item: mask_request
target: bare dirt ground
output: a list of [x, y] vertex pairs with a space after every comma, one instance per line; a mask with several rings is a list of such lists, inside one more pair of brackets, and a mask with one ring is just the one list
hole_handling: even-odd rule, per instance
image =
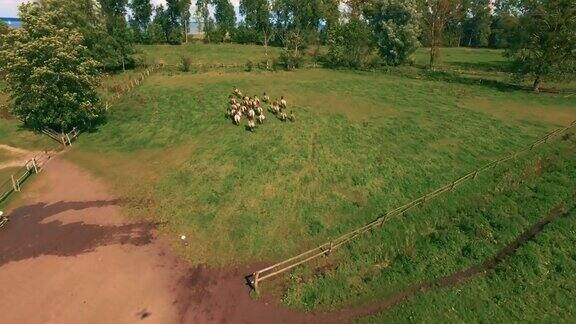
[[30, 160], [35, 156], [41, 152], [37, 151], [29, 151], [24, 149], [18, 148], [3, 144], [0, 144], [0, 152], [6, 152], [9, 156], [9, 160], [4, 162], [0, 163], [0, 169], [15, 167], [20, 167], [25, 165], [26, 161]]
[[242, 278], [255, 267], [245, 267], [229, 270], [219, 270], [188, 266], [174, 255], [165, 238], [159, 237], [153, 224], [128, 222], [121, 214], [118, 199], [107, 194], [106, 189], [99, 181], [71, 163], [56, 158], [50, 162], [42, 176], [28, 184], [24, 199], [25, 205], [9, 211], [10, 223], [0, 233], [0, 323], [221, 323], [342, 323], [391, 308], [405, 300], [440, 286], [454, 286], [491, 270], [523, 244], [539, 233], [546, 225], [567, 212], [556, 210], [535, 224], [493, 258], [479, 265], [430, 282], [418, 283], [382, 301], [366, 306], [328, 313], [299, 313], [272, 302], [252, 299]]
[[278, 305], [252, 300], [242, 278], [249, 272], [248, 268], [220, 271], [197, 267], [191, 268], [171, 253], [169, 244], [157, 235], [153, 225], [128, 222], [121, 214], [118, 199], [109, 195], [104, 187], [99, 181], [71, 163], [56, 158], [48, 164], [43, 174], [27, 185], [23, 199], [26, 204], [9, 211], [10, 223], [0, 231], [0, 303], [0, 323], [133, 323], [142, 321], [149, 323], [268, 323], [272, 322], [301, 323], [313, 319], [315, 315], [301, 314]]

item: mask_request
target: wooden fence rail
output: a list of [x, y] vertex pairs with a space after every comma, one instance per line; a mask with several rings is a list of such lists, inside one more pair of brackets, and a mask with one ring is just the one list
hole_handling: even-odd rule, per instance
[[109, 110], [113, 106], [115, 101], [120, 99], [124, 95], [128, 93], [138, 86], [142, 84], [151, 74], [160, 69], [165, 67], [165, 63], [158, 63], [151, 67], [138, 74], [138, 76], [129, 80], [111, 99], [105, 102], [105, 110]]
[[35, 155], [32, 159], [26, 161], [23, 167], [19, 169], [12, 173], [9, 179], [0, 184], [0, 202], [2, 202], [8, 198], [11, 194], [16, 192], [20, 192], [22, 184], [33, 174], [39, 173], [42, 169], [45, 164], [51, 159], [51, 153], [46, 152]]
[[576, 119], [568, 126], [554, 130], [525, 148], [488, 163], [473, 171], [441, 187], [406, 204], [385, 213], [372, 222], [305, 252], [290, 258], [254, 272], [246, 278], [254, 290], [258, 290], [260, 282], [290, 270], [300, 265], [322, 256], [327, 256], [334, 250], [376, 227], [380, 227], [393, 218], [401, 216], [407, 212], [447, 192], [449, 192], [468, 181], [476, 179], [479, 174], [487, 170], [494, 168], [502, 163], [516, 158], [520, 155], [528, 152], [532, 150], [536, 147], [544, 144], [553, 138], [556, 138], [576, 126]]

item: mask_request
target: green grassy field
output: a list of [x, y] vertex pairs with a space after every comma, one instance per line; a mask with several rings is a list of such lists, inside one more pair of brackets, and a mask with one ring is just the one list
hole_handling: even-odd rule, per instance
[[[182, 57], [188, 57], [192, 59], [192, 64], [245, 64], [249, 61], [255, 63], [260, 62], [265, 60], [265, 51], [263, 46], [232, 44], [205, 44], [196, 43], [192, 44], [176, 46], [166, 45], [138, 46], [137, 50], [143, 54], [149, 64], [163, 60], [166, 64], [173, 65], [180, 65]], [[280, 52], [279, 48], [269, 47], [269, 54], [272, 58], [278, 56]]]
[[[319, 69], [284, 72], [234, 72], [182, 73], [172, 69], [157, 73], [115, 105], [107, 121], [97, 132], [84, 134], [66, 157], [104, 178], [117, 194], [127, 198], [127, 211], [137, 218], [167, 222], [163, 231], [175, 239], [184, 233], [193, 244], [176, 247], [191, 263], [221, 266], [274, 263], [375, 219], [379, 214], [417, 197], [497, 157], [526, 145], [550, 130], [576, 120], [576, 104], [571, 96], [533, 93], [492, 83], [466, 82], [471, 76], [438, 79], [413, 71], [397, 73], [341, 71]], [[263, 285], [263, 293], [275, 296], [291, 307], [307, 310], [336, 309], [384, 299], [416, 282], [431, 279], [471, 266], [491, 255], [576, 190], [576, 151], [573, 137], [498, 169], [450, 196], [397, 220], [326, 259]], [[267, 93], [274, 97], [285, 96], [296, 116], [296, 123], [283, 123], [269, 114], [266, 123], [251, 133], [224, 118], [228, 96], [235, 85], [249, 95]], [[169, 64], [178, 64], [180, 56], [191, 55], [196, 62], [219, 63], [241, 63], [264, 55], [261, 47], [237, 45], [195, 45], [175, 47], [165, 46], [141, 47], [151, 60], [162, 59]], [[457, 289], [447, 289], [420, 296], [403, 306], [365, 320], [370, 321], [418, 319], [425, 321], [429, 308], [440, 314], [444, 306], [462, 310], [470, 304], [458, 301]], [[492, 312], [498, 304], [492, 293], [506, 300], [513, 298], [518, 280], [538, 278], [538, 274], [498, 270], [496, 275], [470, 282], [468, 296], [473, 303], [475, 289], [482, 289], [482, 300]], [[450, 49], [443, 62], [455, 70], [498, 72], [491, 69], [504, 64], [498, 51]], [[552, 272], [550, 280], [560, 280], [573, 292], [573, 264], [569, 256], [562, 261], [565, 278]], [[539, 262], [550, 264], [551, 247], [542, 235], [542, 251], [523, 251]], [[498, 313], [498, 318], [513, 319], [525, 309], [532, 310], [537, 301], [510, 303], [519, 311]], [[101, 90], [107, 96], [130, 75], [109, 76]], [[535, 283], [526, 289], [554, 298], [554, 286], [545, 291]], [[473, 320], [471, 311], [459, 317], [438, 316], [452, 321]], [[575, 302], [573, 295], [562, 293], [564, 309]], [[573, 218], [564, 219], [568, 224], [561, 235], [574, 233]], [[425, 50], [417, 52], [417, 65], [426, 64]], [[568, 242], [561, 243], [557, 252], [571, 253]], [[509, 261], [512, 265], [524, 262], [520, 255]], [[560, 222], [546, 229], [551, 234]], [[491, 318], [488, 310], [478, 318]]]

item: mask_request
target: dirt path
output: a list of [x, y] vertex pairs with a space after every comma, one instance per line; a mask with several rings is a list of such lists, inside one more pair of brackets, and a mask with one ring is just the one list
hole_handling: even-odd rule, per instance
[[230, 271], [215, 271], [201, 267], [191, 268], [177, 259], [164, 239], [159, 239], [153, 225], [129, 223], [121, 216], [117, 198], [110, 196], [99, 181], [71, 163], [56, 158], [47, 165], [44, 173], [28, 185], [24, 195], [25, 205], [9, 211], [10, 223], [0, 231], [0, 294], [0, 323], [133, 323], [141, 320], [150, 323], [219, 323], [223, 322], [246, 323], [303, 323], [314, 318], [314, 315], [303, 314], [275, 305], [253, 300], [242, 279], [249, 269], [241, 268]]
[[3, 144], [0, 144], [0, 152], [2, 151], [6, 152], [10, 155], [11, 159], [7, 161], [0, 163], [0, 170], [5, 168], [18, 167], [24, 166], [27, 161], [31, 159], [35, 156], [41, 152], [37, 151], [29, 151], [24, 149], [18, 148]]

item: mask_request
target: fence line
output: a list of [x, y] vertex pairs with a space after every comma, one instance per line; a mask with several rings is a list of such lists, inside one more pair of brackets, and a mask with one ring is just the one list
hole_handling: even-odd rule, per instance
[[37, 174], [42, 170], [44, 165], [52, 158], [51, 154], [47, 152], [43, 152], [38, 154], [31, 159], [25, 162], [24, 166], [20, 168], [10, 175], [10, 178], [0, 184], [0, 202], [2, 202], [8, 198], [11, 194], [16, 192], [20, 192], [22, 184], [33, 174]]
[[151, 67], [152, 68], [147, 69], [142, 72], [135, 78], [130, 79], [126, 85], [120, 89], [120, 91], [115, 94], [111, 99], [105, 102], [105, 109], [106, 111], [110, 109], [116, 100], [118, 100], [124, 95], [128, 93], [145, 81], [151, 74], [160, 69], [166, 65], [163, 63], [158, 63]]
[[476, 179], [479, 174], [489, 169], [494, 168], [503, 163], [516, 158], [520, 155], [530, 151], [536, 147], [545, 144], [550, 140], [557, 137], [571, 129], [576, 127], [576, 120], [569, 125], [563, 128], [557, 129], [547, 134], [530, 145], [522, 149], [509, 154], [501, 158], [488, 163], [469, 173], [441, 187], [406, 204], [385, 213], [373, 221], [361, 227], [340, 236], [328, 242], [295, 256], [254, 272], [246, 278], [254, 290], [258, 290], [260, 282], [264, 280], [278, 275], [321, 256], [328, 256], [332, 251], [376, 227], [381, 227], [388, 221], [395, 217], [401, 216], [410, 210], [422, 205], [427, 202], [445, 193], [453, 190], [467, 181]]
[[[104, 107], [107, 112], [112, 106], [113, 102], [134, 89], [134, 88], [142, 83], [150, 74], [163, 67], [165, 65], [162, 63], [152, 66], [152, 67], [141, 72], [137, 78], [130, 79], [127, 85], [122, 88], [112, 99], [112, 101], [106, 101]], [[70, 132], [66, 133], [59, 133], [47, 127], [42, 128], [42, 133], [48, 136], [64, 146], [64, 148], [71, 146], [73, 141], [78, 138], [81, 132], [76, 126]]]

